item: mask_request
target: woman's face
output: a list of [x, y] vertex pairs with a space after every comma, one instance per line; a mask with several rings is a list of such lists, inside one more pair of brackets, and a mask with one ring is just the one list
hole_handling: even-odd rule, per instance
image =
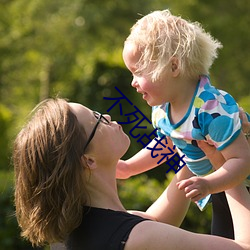
[[107, 158], [108, 159], [120, 158], [124, 155], [128, 148], [130, 144], [129, 138], [123, 131], [122, 127], [115, 121], [111, 121], [111, 117], [107, 114], [103, 115], [105, 119], [101, 118], [98, 124], [98, 116], [95, 115], [93, 111], [80, 104], [74, 103], [68, 103], [73, 113], [76, 115], [79, 122], [84, 128], [86, 132], [87, 136], [87, 141], [97, 124], [96, 130], [92, 139], [86, 149], [86, 151], [94, 152], [95, 155], [100, 156], [103, 160]]

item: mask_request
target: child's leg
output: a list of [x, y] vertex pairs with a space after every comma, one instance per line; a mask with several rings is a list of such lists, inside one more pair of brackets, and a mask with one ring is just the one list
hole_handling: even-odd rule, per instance
[[227, 238], [234, 239], [234, 232], [232, 219], [230, 210], [228, 204], [227, 199], [224, 192], [220, 192], [222, 193], [213, 194], [212, 197], [212, 205], [213, 209], [211, 234], [214, 235], [221, 236]]

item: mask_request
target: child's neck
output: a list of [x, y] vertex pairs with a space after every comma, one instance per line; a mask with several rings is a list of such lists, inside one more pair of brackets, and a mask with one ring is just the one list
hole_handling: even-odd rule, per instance
[[181, 91], [179, 91], [175, 98], [170, 103], [169, 113], [169, 117], [171, 121], [172, 124], [175, 124], [181, 121], [187, 112], [189, 108], [195, 92], [198, 80], [191, 80], [188, 82], [186, 81], [181, 88]]

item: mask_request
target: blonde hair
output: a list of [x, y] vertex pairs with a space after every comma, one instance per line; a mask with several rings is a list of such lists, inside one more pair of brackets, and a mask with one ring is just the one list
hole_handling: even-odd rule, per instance
[[[173, 57], [178, 58], [178, 66], [182, 75], [186, 75], [191, 78], [196, 78], [200, 75], [209, 73], [209, 70], [214, 60], [217, 56], [217, 49], [222, 47], [221, 43], [215, 39], [208, 33], [207, 34], [198, 22], [189, 22], [179, 17], [172, 15], [169, 10], [165, 10], [161, 11], [155, 11], [143, 17], [135, 23], [131, 30], [131, 32], [125, 42], [126, 43], [131, 42], [142, 54], [138, 64], [138, 72], [146, 71], [148, 73], [152, 75], [152, 79], [153, 81], [159, 78], [164, 74], [164, 70], [168, 65]], [[148, 65], [153, 63], [153, 69]]]
[[18, 222], [22, 230], [22, 236], [29, 240], [34, 245], [43, 245], [47, 243], [60, 242], [64, 241], [72, 230], [78, 226], [82, 219], [83, 205], [85, 204], [86, 194], [84, 186], [83, 172], [84, 167], [81, 158], [86, 140], [86, 135], [83, 127], [80, 126], [76, 117], [71, 111], [67, 102], [62, 99], [50, 99], [43, 102], [37, 106], [32, 117], [25, 127], [19, 133], [14, 143], [13, 157], [13, 161], [15, 173], [15, 196], [16, 214]]

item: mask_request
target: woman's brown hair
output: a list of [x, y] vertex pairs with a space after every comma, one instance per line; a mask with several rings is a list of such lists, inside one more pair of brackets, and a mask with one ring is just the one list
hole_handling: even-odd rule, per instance
[[72, 230], [78, 226], [82, 219], [83, 206], [87, 197], [84, 185], [84, 179], [83, 175], [84, 167], [82, 159], [83, 150], [86, 140], [86, 136], [84, 128], [80, 126], [76, 117], [71, 111], [67, 102], [63, 99], [49, 99], [44, 101], [36, 107], [32, 117], [23, 129], [19, 133], [14, 143], [13, 157], [13, 161], [15, 173], [15, 196], [16, 214], [18, 222], [22, 230], [22, 236], [29, 240], [34, 245], [43, 245], [47, 243], [60, 242], [64, 241]]

